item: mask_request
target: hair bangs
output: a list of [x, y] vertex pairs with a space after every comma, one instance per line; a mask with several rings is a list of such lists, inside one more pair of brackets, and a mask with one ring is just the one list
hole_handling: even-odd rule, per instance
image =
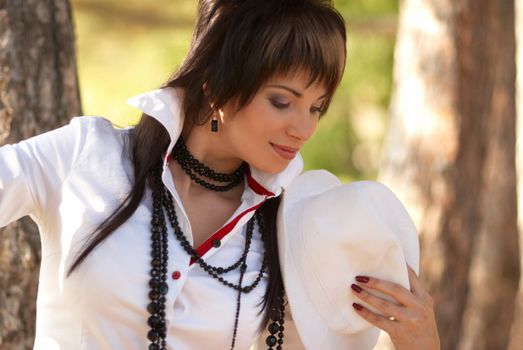
[[346, 33], [344, 20], [329, 0], [201, 0], [196, 28], [187, 58], [173, 78], [168, 82], [167, 86], [184, 88], [186, 94], [184, 100], [184, 110], [186, 117], [196, 124], [204, 124], [215, 110], [221, 108], [230, 100], [234, 100], [239, 110], [249, 103], [265, 82], [278, 75], [308, 74], [310, 85], [317, 83], [326, 89], [327, 95], [321, 111], [326, 110], [341, 79], [345, 67], [346, 53]]
[[[307, 74], [309, 78], [309, 85], [316, 83], [325, 87], [327, 95], [323, 110], [327, 107], [341, 79], [345, 67], [346, 47], [346, 37], [344, 20], [333, 8], [318, 7], [317, 2], [301, 1], [293, 3], [293, 6], [285, 6], [285, 1], [278, 7], [273, 7], [271, 12], [264, 13], [250, 23], [244, 22], [236, 28], [239, 33], [243, 31], [256, 34], [248, 37], [241, 44], [243, 53], [239, 80], [239, 85], [245, 88], [238, 95], [238, 104], [240, 108], [249, 102], [260, 87], [272, 77], [279, 75]], [[265, 24], [261, 28], [260, 23]]]
[[328, 98], [333, 95], [342, 77], [345, 65], [345, 39], [338, 33], [333, 32], [331, 28], [322, 27], [321, 19], [314, 16], [294, 18], [294, 23], [287, 24], [283, 22], [280, 36], [272, 35], [268, 44], [268, 50], [264, 51], [265, 57], [261, 60], [267, 64], [265, 70], [269, 76], [295, 74], [307, 74], [309, 78], [309, 86], [316, 83], [326, 88]]

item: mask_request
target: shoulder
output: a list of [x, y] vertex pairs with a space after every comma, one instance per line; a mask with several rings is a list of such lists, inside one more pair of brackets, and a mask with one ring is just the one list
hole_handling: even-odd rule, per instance
[[74, 149], [81, 151], [85, 145], [87, 143], [94, 138], [105, 138], [110, 134], [118, 134], [118, 129], [114, 128], [111, 122], [107, 118], [92, 116], [79, 116], [71, 119], [68, 124], [25, 140], [20, 143], [22, 145], [37, 146], [41, 149], [45, 149], [46, 147], [61, 148], [68, 153]]
[[[57, 162], [70, 164], [74, 163], [90, 144], [102, 144], [116, 138], [119, 133], [112, 125], [110, 121], [104, 118], [91, 116], [81, 116], [72, 118], [68, 124], [21, 141], [16, 144], [10, 145], [18, 154], [21, 159], [32, 163], [37, 162], [43, 165]], [[111, 133], [113, 137], [108, 137]]]
[[72, 118], [67, 125], [36, 137], [35, 142], [31, 142], [31, 147], [36, 149], [42, 159], [48, 159], [56, 156], [64, 166], [64, 172], [68, 169], [72, 170], [79, 167], [86, 169], [93, 166], [98, 168], [102, 165], [109, 164], [121, 163], [125, 161], [129, 158], [130, 132], [131, 128], [118, 128], [113, 125], [111, 121], [103, 117], [91, 116], [80, 116]]
[[94, 134], [103, 133], [101, 134], [113, 133], [117, 134], [124, 130], [128, 129], [118, 128], [108, 119], [104, 117], [96, 116], [78, 116], [71, 119], [69, 125], [74, 131], [79, 132]]
[[123, 147], [127, 140], [132, 127], [123, 128], [117, 127], [107, 118], [96, 116], [80, 116], [72, 119], [68, 125], [73, 133], [76, 133], [80, 140], [83, 140], [83, 145], [86, 149], [84, 151], [97, 151], [107, 152], [115, 149], [120, 149]]

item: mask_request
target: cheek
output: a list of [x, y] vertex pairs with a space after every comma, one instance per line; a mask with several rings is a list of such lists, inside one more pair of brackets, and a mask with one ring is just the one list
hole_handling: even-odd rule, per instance
[[250, 105], [243, 115], [237, 115], [239, 124], [240, 128], [246, 137], [251, 137], [255, 139], [267, 138], [273, 136], [273, 137], [284, 131], [285, 127], [285, 123], [284, 118], [271, 108], [261, 103]]
[[246, 111], [245, 120], [254, 126], [260, 125], [268, 120], [266, 119], [271, 118], [273, 113], [271, 109], [262, 102], [258, 101], [257, 103], [252, 103]]
[[316, 120], [315, 120], [312, 127], [312, 131], [308, 139], [309, 139], [314, 136], [316, 132], [318, 127], [318, 122], [320, 121]]

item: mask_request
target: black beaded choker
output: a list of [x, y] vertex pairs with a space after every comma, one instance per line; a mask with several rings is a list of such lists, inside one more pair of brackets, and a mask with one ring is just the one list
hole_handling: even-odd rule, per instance
[[[221, 192], [227, 191], [235, 187], [241, 183], [244, 177], [244, 167], [241, 166], [231, 174], [218, 173], [208, 167], [195, 158], [193, 156], [188, 150], [181, 136], [179, 138], [173, 149], [171, 154], [180, 165], [185, 172], [189, 175], [191, 179], [199, 185], [210, 190]], [[217, 185], [204, 179], [206, 178], [218, 182], [225, 183], [225, 185]]]
[[[148, 350], [165, 350], [167, 345], [166, 339], [167, 333], [165, 318], [165, 296], [168, 291], [167, 279], [168, 263], [168, 245], [167, 226], [164, 211], [172, 227], [176, 238], [187, 254], [211, 276], [225, 286], [238, 291], [237, 303], [233, 333], [231, 344], [231, 350], [235, 347], [241, 303], [241, 294], [251, 292], [259, 283], [267, 267], [267, 251], [264, 252], [260, 270], [253, 283], [247, 286], [242, 285], [244, 274], [247, 270], [246, 259], [249, 251], [256, 221], [262, 241], [264, 241], [264, 223], [262, 214], [257, 210], [247, 224], [246, 241], [244, 251], [238, 261], [227, 267], [217, 267], [209, 265], [199, 256], [185, 236], [179, 225], [171, 194], [165, 187], [161, 179], [162, 168], [158, 168], [152, 171], [149, 180], [149, 185], [152, 190], [153, 206], [151, 224], [151, 262], [149, 302], [147, 309], [150, 315], [147, 322], [150, 328], [147, 336], [150, 342]], [[182, 140], [177, 143], [173, 151], [173, 156], [192, 179], [201, 186], [216, 191], [226, 191], [238, 185], [243, 178], [244, 171], [242, 166], [232, 174], [218, 174], [193, 158], [186, 148]], [[271, 349], [281, 350], [284, 336], [284, 299], [282, 293], [277, 302], [278, 307], [271, 310], [270, 315], [271, 323], [267, 326], [270, 333], [265, 342]], [[239, 268], [240, 272], [240, 277], [237, 284], [225, 280], [221, 275]], [[216, 181], [229, 183], [223, 187], [215, 185], [195, 176], [193, 172]]]

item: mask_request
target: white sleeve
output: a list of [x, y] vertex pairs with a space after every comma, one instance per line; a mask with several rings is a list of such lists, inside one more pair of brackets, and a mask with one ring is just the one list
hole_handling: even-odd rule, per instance
[[89, 117], [79, 117], [73, 119], [68, 125], [23, 141], [16, 144], [0, 147], [0, 228], [26, 215], [30, 215], [34, 218], [38, 218], [45, 210], [48, 204], [60, 195], [61, 186], [81, 152], [91, 125], [95, 118]]

